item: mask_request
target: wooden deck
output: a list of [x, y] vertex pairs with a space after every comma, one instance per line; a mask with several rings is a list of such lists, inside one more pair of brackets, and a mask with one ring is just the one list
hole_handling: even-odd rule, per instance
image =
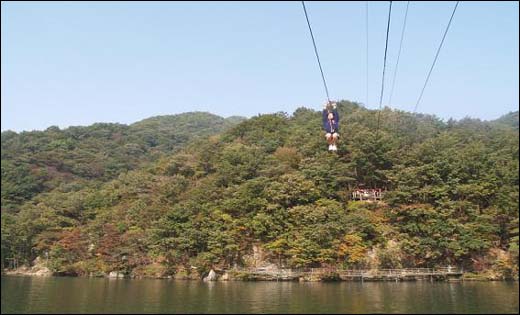
[[355, 189], [351, 194], [351, 198], [354, 200], [359, 200], [364, 201], [362, 200], [369, 201], [380, 200], [383, 198], [385, 191], [384, 191], [380, 189]]

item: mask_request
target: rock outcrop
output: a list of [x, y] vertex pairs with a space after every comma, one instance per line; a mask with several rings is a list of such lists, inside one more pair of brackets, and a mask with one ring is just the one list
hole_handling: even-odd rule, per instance
[[45, 262], [39, 257], [38, 257], [33, 261], [33, 265], [32, 267], [22, 266], [14, 270], [4, 272], [6, 273], [4, 274], [11, 275], [18, 275], [41, 276], [52, 276], [53, 272], [47, 267]]
[[124, 273], [116, 271], [113, 271], [108, 274], [108, 278], [123, 278], [125, 277]]
[[204, 281], [216, 281], [218, 277], [217, 273], [212, 269], [211, 269], [209, 273], [203, 280]]

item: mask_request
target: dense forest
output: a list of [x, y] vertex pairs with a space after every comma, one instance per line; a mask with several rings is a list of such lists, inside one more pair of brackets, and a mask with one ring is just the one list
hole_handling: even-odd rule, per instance
[[[384, 108], [378, 125], [377, 112], [347, 100], [337, 103], [340, 115], [341, 135], [337, 153], [329, 152], [321, 127], [321, 111], [299, 107], [292, 115], [282, 112], [245, 119], [239, 117], [223, 118], [203, 112], [151, 118], [131, 125], [107, 124], [29, 132], [1, 132], [1, 170], [2, 266], [8, 266], [13, 259], [29, 265], [36, 257], [47, 258], [47, 266], [56, 274], [73, 275], [105, 274], [115, 270], [131, 276], [165, 276], [183, 272], [195, 272], [201, 276], [212, 268], [223, 269], [251, 265], [252, 250], [262, 249], [266, 261], [282, 267], [386, 268], [456, 266], [475, 273], [488, 273], [497, 278], [518, 278], [519, 144], [518, 112], [510, 113], [494, 121], [468, 119], [444, 121], [432, 115], [415, 114]], [[352, 201], [351, 192], [359, 187], [384, 189], [386, 194], [381, 202]]]

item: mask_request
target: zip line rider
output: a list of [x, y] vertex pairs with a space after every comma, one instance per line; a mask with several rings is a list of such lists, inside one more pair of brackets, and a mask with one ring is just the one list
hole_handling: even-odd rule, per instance
[[327, 101], [323, 107], [323, 127], [326, 133], [326, 138], [329, 145], [328, 151], [337, 151], [336, 143], [339, 136], [339, 115], [336, 108], [336, 102]]

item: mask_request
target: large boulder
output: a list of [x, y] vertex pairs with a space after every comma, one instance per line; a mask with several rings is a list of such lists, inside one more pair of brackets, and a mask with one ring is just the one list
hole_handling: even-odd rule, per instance
[[230, 280], [230, 276], [228, 272], [225, 272], [220, 278], [221, 281], [228, 281]]
[[113, 271], [109, 273], [108, 278], [124, 278], [124, 274], [121, 272], [115, 271]]
[[36, 276], [52, 276], [53, 274], [51, 270], [49, 268], [45, 267], [36, 267], [36, 266], [31, 269], [31, 273]]
[[216, 281], [218, 277], [216, 273], [212, 268], [209, 273], [203, 280], [204, 281]]
[[37, 276], [49, 276], [53, 275], [52, 271], [46, 266], [46, 262], [41, 258], [38, 256], [33, 262], [33, 267], [30, 269], [29, 274]]

